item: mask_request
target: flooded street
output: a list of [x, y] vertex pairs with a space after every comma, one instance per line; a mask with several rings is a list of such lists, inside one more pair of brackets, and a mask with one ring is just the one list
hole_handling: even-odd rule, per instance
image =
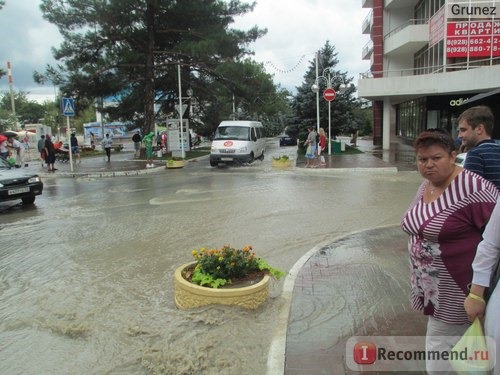
[[181, 312], [175, 307], [173, 295], [173, 273], [178, 266], [191, 260], [191, 250], [201, 247], [219, 247], [227, 243], [236, 248], [251, 244], [257, 254], [276, 267], [288, 271], [302, 255], [318, 244], [355, 231], [398, 223], [422, 178], [415, 172], [383, 173], [333, 173], [329, 170], [294, 169], [282, 171], [271, 169], [271, 157], [283, 151], [272, 144], [263, 162], [257, 161], [250, 166], [211, 168], [207, 159], [188, 164], [183, 170], [166, 170], [157, 174], [108, 178], [46, 178], [43, 195], [37, 198], [34, 208], [16, 208], [0, 211], [0, 374], [264, 374], [276, 317], [285, 302], [279, 297], [283, 281], [273, 283], [270, 300], [254, 312], [232, 307], [213, 306]]

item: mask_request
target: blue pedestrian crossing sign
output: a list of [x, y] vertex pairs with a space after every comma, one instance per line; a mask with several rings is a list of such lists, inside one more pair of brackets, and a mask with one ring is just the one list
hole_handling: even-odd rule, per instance
[[74, 101], [74, 99], [72, 98], [62, 98], [62, 105], [63, 115], [66, 116], [75, 116]]

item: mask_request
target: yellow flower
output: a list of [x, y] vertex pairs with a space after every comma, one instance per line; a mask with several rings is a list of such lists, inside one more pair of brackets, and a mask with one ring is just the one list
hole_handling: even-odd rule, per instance
[[192, 253], [193, 256], [196, 256], [198, 254], [197, 250], [193, 250]]
[[221, 263], [224, 259], [221, 255], [218, 259]]

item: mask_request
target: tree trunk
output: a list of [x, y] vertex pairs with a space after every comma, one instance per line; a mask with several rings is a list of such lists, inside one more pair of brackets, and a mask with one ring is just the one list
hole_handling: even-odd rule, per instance
[[154, 0], [148, 0], [147, 3], [146, 17], [147, 33], [147, 38], [148, 42], [146, 54], [145, 76], [144, 93], [144, 119], [143, 134], [149, 134], [154, 128], [155, 115], [154, 112], [155, 90], [154, 59], [155, 33], [155, 18], [154, 20], [155, 9]]

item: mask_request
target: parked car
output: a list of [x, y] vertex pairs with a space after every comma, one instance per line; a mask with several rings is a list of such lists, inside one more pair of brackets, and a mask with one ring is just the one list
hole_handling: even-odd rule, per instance
[[297, 140], [295, 137], [285, 136], [281, 136], [279, 141], [279, 145], [282, 146], [292, 146], [297, 145]]
[[21, 169], [13, 169], [6, 160], [0, 157], [0, 202], [20, 199], [26, 205], [34, 203], [36, 196], [42, 194], [43, 184], [39, 176], [35, 174], [25, 172]]

